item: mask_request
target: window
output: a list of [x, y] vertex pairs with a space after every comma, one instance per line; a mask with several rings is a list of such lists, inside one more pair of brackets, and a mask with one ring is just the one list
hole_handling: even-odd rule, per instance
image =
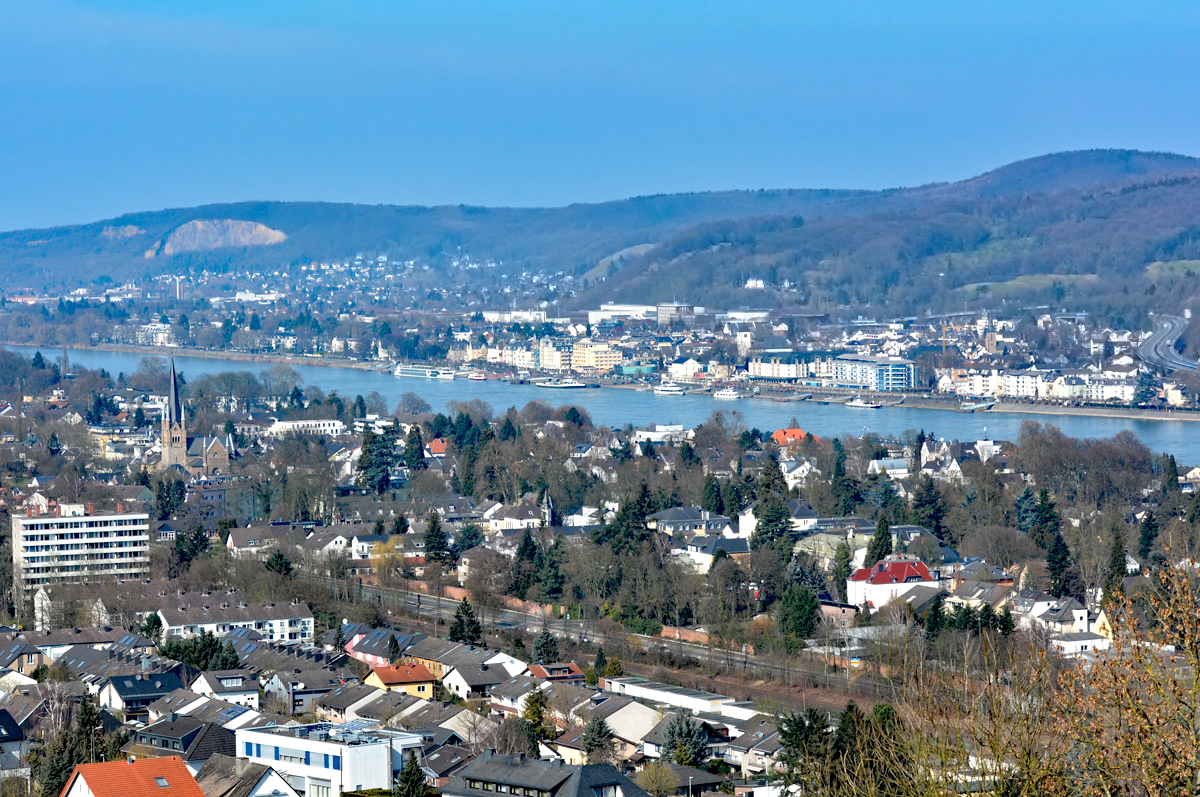
[[244, 742], [245, 757], [253, 757], [253, 744], [250, 742]]
[[261, 744], [255, 743], [255, 756], [262, 758]]
[[486, 782], [485, 781], [482, 785], [483, 790], [488, 791], [494, 791], [494, 784]]
[[306, 766], [310, 764], [310, 751], [304, 751], [304, 760], [303, 762]]
[[468, 779], [467, 783], [469, 788], [474, 789], [480, 789], [482, 784], [479, 780]]
[[329, 754], [324, 754], [324, 762], [323, 766], [327, 769], [330, 768], [330, 758]]
[[161, 788], [165, 788], [168, 787], [168, 783], [166, 779], [162, 777], [155, 777], [155, 781], [157, 786]]
[[332, 758], [333, 769], [340, 771], [341, 769], [341, 756], [335, 755]]
[[426, 685], [419, 685], [417, 688], [418, 693], [425, 693], [427, 688]]
[[309, 793], [308, 797], [331, 797], [331, 784], [325, 781], [311, 780]]

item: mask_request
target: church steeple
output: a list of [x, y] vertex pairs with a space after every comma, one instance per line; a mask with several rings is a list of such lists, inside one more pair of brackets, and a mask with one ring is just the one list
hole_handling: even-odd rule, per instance
[[175, 465], [186, 466], [188, 444], [181, 401], [179, 394], [178, 380], [173, 358], [170, 363], [170, 368], [167, 404], [162, 414], [161, 439], [162, 456], [161, 465], [165, 468]]
[[168, 395], [167, 418], [168, 422], [174, 424], [182, 421], [182, 409], [179, 402], [178, 387], [177, 377], [173, 357], [170, 360], [169, 391]]

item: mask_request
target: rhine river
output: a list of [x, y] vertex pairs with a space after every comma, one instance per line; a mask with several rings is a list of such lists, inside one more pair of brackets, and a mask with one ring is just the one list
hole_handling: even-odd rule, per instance
[[[701, 423], [715, 410], [737, 410], [747, 426], [769, 431], [786, 426], [794, 416], [805, 431], [821, 437], [871, 432], [890, 439], [919, 428], [946, 440], [1002, 439], [1016, 441], [1022, 421], [1028, 419], [1057, 426], [1067, 435], [1084, 438], [1105, 438], [1127, 429], [1134, 433], [1155, 453], [1173, 453], [1181, 464], [1200, 464], [1200, 422], [1107, 417], [1010, 413], [965, 413], [899, 406], [870, 410], [808, 401], [781, 403], [762, 398], [719, 402], [706, 395], [662, 397], [646, 392], [618, 389], [553, 390], [492, 380], [480, 382], [459, 378], [452, 381], [396, 377], [389, 373], [347, 367], [292, 365], [305, 382], [349, 399], [378, 390], [393, 409], [404, 392], [411, 391], [421, 396], [437, 411], [445, 411], [447, 402], [477, 398], [490, 403], [498, 413], [536, 399], [556, 405], [574, 404], [587, 410], [595, 424], [617, 427], [655, 423], [681, 423], [692, 427]], [[94, 369], [103, 368], [113, 375], [135, 372], [143, 354], [90, 349], [67, 350], [72, 363]], [[265, 371], [273, 364], [176, 355], [176, 368], [188, 379], [223, 371]], [[11, 350], [30, 357], [37, 347], [7, 346]], [[45, 348], [42, 356], [58, 358], [62, 349]]]

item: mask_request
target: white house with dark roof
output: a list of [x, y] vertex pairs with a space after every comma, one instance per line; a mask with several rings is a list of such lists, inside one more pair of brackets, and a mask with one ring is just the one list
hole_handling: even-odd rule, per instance
[[202, 673], [191, 685], [191, 691], [197, 694], [209, 696], [235, 704], [259, 709], [259, 684], [258, 676], [248, 670], [238, 670], [219, 670]]
[[261, 634], [264, 640], [298, 644], [311, 644], [313, 640], [313, 615], [307, 604], [301, 601], [251, 604], [238, 600], [236, 596], [218, 592], [201, 594], [187, 593], [160, 599], [157, 612], [163, 624], [163, 638], [189, 639], [207, 631], [220, 638], [238, 628], [250, 628]]

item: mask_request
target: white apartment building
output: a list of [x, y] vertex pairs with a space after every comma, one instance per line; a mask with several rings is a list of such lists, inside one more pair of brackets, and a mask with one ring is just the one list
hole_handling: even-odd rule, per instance
[[220, 638], [236, 629], [245, 628], [256, 630], [267, 641], [294, 644], [311, 644], [314, 637], [314, 618], [306, 602], [295, 600], [289, 603], [258, 603], [234, 602], [224, 593], [202, 594], [187, 593], [182, 595], [160, 597], [157, 613], [163, 624], [163, 639], [189, 639], [207, 631]]
[[51, 513], [38, 514], [32, 506], [23, 514], [11, 517], [12, 528], [14, 583], [18, 604], [39, 586], [60, 583], [81, 583], [100, 578], [115, 578], [125, 580], [143, 579], [149, 576], [149, 518], [147, 513], [124, 512], [124, 504], [118, 503], [116, 512], [96, 512], [92, 504], [58, 504]]
[[883, 356], [846, 354], [837, 357], [834, 361], [834, 380], [840, 384], [861, 385], [871, 390], [888, 391], [910, 389], [915, 385], [915, 364], [910, 360]]
[[1003, 395], [1008, 397], [1029, 398], [1038, 398], [1044, 396], [1048, 390], [1048, 385], [1043, 382], [1043, 373], [1035, 371], [1011, 371], [1005, 373], [1003, 382], [1004, 386]]
[[807, 378], [810, 374], [808, 363], [793, 356], [772, 356], [756, 357], [748, 361], [747, 370], [749, 377], [756, 379], [783, 380], [796, 380]]
[[564, 372], [572, 369], [572, 344], [559, 340], [545, 338], [540, 342], [539, 351], [539, 358], [540, 368], [547, 371]]
[[308, 420], [284, 421], [276, 420], [264, 433], [270, 436], [281, 437], [293, 434], [320, 436], [318, 435], [339, 436], [345, 434], [346, 430], [345, 424], [340, 420], [318, 419]]
[[236, 729], [236, 752], [238, 757], [273, 768], [285, 777], [293, 788], [307, 797], [339, 797], [345, 791], [392, 788], [393, 774], [402, 768], [406, 757], [411, 752], [420, 755], [422, 740], [421, 734], [360, 728], [354, 721], [341, 726], [322, 723], [281, 728]]

